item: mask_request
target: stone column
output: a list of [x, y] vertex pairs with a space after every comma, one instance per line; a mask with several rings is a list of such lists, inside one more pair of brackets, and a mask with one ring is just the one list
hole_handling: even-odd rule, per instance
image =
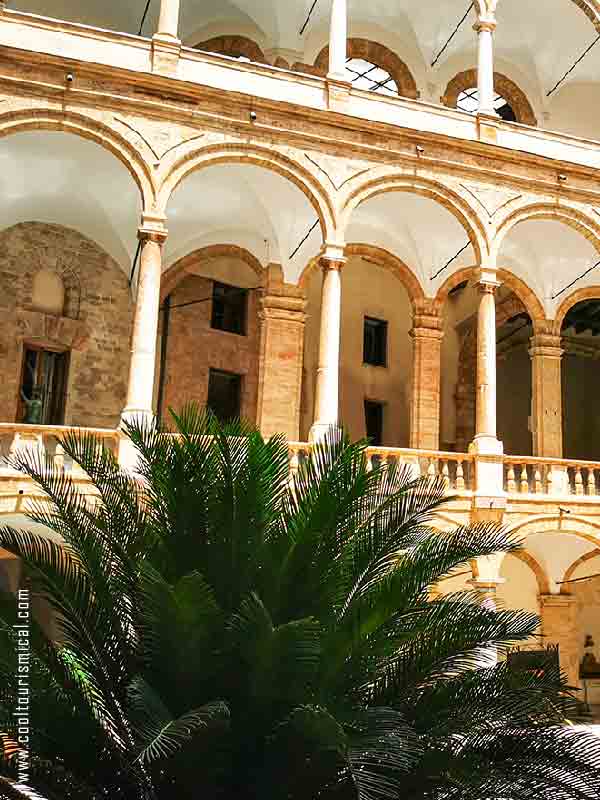
[[169, 36], [175, 39], [179, 39], [179, 22], [180, 0], [161, 0], [158, 27], [156, 33], [165, 36]]
[[267, 269], [267, 281], [261, 304], [261, 334], [259, 371], [258, 424], [264, 437], [283, 432], [290, 441], [298, 441], [299, 435], [305, 322], [306, 318], [304, 294], [298, 286], [285, 283], [281, 266], [273, 264]]
[[439, 449], [440, 396], [442, 324], [442, 319], [437, 310], [428, 303], [416, 308], [412, 329], [410, 335], [413, 341], [413, 361], [410, 418], [410, 448], [435, 450]]
[[531, 339], [530, 353], [532, 365], [532, 422], [533, 456], [562, 459], [563, 448], [562, 433], [562, 395], [561, 360], [563, 352], [561, 345], [561, 337], [537, 331]]
[[347, 56], [347, 30], [348, 26], [347, 17], [347, 0], [332, 0], [329, 37], [329, 59], [328, 78], [342, 81], [346, 80], [345, 71], [345, 64]]
[[479, 101], [478, 114], [496, 115], [494, 108], [494, 75], [493, 52], [493, 35], [496, 25], [495, 20], [479, 20], [474, 27], [478, 35], [478, 85], [477, 83]]
[[544, 645], [559, 645], [560, 668], [566, 675], [569, 685], [573, 687], [579, 687], [579, 651], [578, 642], [580, 634], [579, 630], [576, 598], [572, 595], [562, 594], [541, 595], [541, 623]]
[[479, 449], [485, 449], [489, 452], [497, 452], [496, 381], [496, 325], [495, 292], [499, 285], [493, 271], [482, 271], [478, 285], [480, 295], [477, 322], [477, 358], [476, 381], [476, 420], [475, 441], [479, 443]]
[[179, 18], [180, 0], [161, 0], [159, 20], [157, 30], [153, 37], [152, 46], [152, 70], [157, 73], [170, 76], [176, 76], [181, 46], [181, 42], [179, 38]]
[[131, 357], [126, 406], [122, 413], [122, 420], [129, 420], [140, 416], [153, 417], [153, 397], [160, 298], [160, 289], [162, 266], [162, 246], [166, 238], [166, 231], [157, 227], [141, 227], [138, 233], [141, 244], [137, 296], [131, 344]]
[[339, 424], [339, 362], [341, 327], [341, 273], [345, 260], [340, 254], [326, 254], [320, 259], [319, 263], [323, 271], [319, 352], [315, 398], [314, 422], [311, 431], [311, 441], [320, 438], [330, 427]]
[[[479, 595], [481, 599], [482, 606], [494, 612], [497, 608], [497, 591], [499, 586], [505, 582], [502, 578], [486, 578], [481, 576], [468, 582]], [[498, 651], [496, 646], [492, 645], [482, 652], [481, 658], [479, 666], [484, 667], [495, 667], [498, 661]]]
[[480, 295], [477, 324], [476, 406], [476, 423], [475, 436], [472, 447], [475, 457], [476, 486], [475, 509], [478, 511], [484, 508], [489, 512], [501, 511], [506, 504], [503, 486], [503, 445], [497, 438], [496, 411], [496, 325], [495, 292], [499, 285], [495, 271], [491, 269], [481, 269], [479, 277], [478, 286]]

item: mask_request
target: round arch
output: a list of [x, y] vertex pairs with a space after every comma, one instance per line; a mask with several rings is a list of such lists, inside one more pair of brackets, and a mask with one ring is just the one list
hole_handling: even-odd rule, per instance
[[210, 38], [195, 45], [195, 49], [230, 56], [236, 58], [241, 56], [249, 59], [250, 61], [258, 63], [267, 63], [265, 56], [262, 50], [255, 41], [248, 37], [241, 35], [223, 35]]
[[553, 325], [553, 331], [556, 335], [560, 335], [564, 320], [569, 310], [580, 302], [589, 299], [600, 299], [600, 285], [594, 285], [594, 286], [583, 288], [576, 290], [567, 296], [561, 303], [555, 315], [555, 319]]
[[552, 533], [572, 535], [585, 539], [597, 547], [600, 543], [600, 524], [593, 523], [582, 517], [570, 515], [567, 517], [559, 515], [555, 516], [539, 515], [517, 524], [508, 530], [512, 534], [518, 533], [524, 540], [530, 535], [538, 533]]
[[516, 558], [529, 567], [535, 576], [539, 591], [539, 593], [543, 595], [551, 593], [550, 583], [545, 571], [538, 561], [530, 553], [525, 550], [511, 552], [510, 555]]
[[[376, 65], [387, 72], [397, 85], [399, 95], [409, 99], [417, 99], [419, 95], [415, 79], [405, 62], [400, 59], [398, 55], [385, 46], [377, 42], [362, 38], [348, 38], [347, 43], [347, 58], [353, 58], [362, 59]], [[315, 61], [314, 67], [321, 74], [326, 74], [328, 68], [329, 52], [329, 47], [327, 44], [320, 52]]]
[[563, 577], [560, 590], [562, 594], [568, 593], [568, 588], [565, 588], [565, 584], [571, 579], [577, 568], [588, 561], [600, 556], [600, 549], [596, 549], [585, 554], [578, 558], [566, 571]]
[[430, 199], [450, 212], [464, 229], [473, 247], [477, 261], [481, 263], [489, 249], [485, 228], [470, 205], [459, 195], [444, 185], [435, 181], [413, 175], [393, 174], [385, 174], [364, 182], [360, 175], [348, 182], [344, 201], [341, 205], [340, 232], [345, 233], [353, 213], [361, 204], [378, 195], [393, 192], [403, 192], [415, 194]]
[[520, 207], [505, 216], [498, 225], [492, 245], [492, 258], [495, 264], [498, 258], [501, 247], [508, 234], [518, 225], [524, 222], [534, 220], [546, 220], [555, 221], [566, 225], [579, 233], [590, 242], [596, 251], [600, 253], [600, 224], [578, 209], [562, 205], [546, 203], [538, 203]]
[[157, 202], [158, 209], [165, 214], [171, 195], [181, 183], [193, 173], [217, 164], [237, 164], [258, 166], [276, 173], [296, 185], [312, 205], [318, 216], [324, 241], [336, 241], [337, 236], [336, 215], [334, 204], [323, 186], [309, 171], [290, 158], [274, 151], [255, 146], [245, 146], [238, 143], [229, 145], [217, 145], [195, 149], [179, 158], [164, 177], [161, 184]]
[[171, 292], [175, 289], [179, 282], [183, 279], [190, 268], [201, 261], [223, 257], [231, 257], [239, 259], [250, 267], [262, 282], [264, 275], [264, 270], [259, 260], [247, 249], [231, 244], [220, 244], [207, 246], [194, 251], [180, 259], [164, 272], [161, 282], [161, 302]]
[[[513, 109], [517, 122], [532, 126], [537, 126], [538, 122], [532, 107], [526, 95], [516, 83], [502, 73], [494, 72], [494, 90], [505, 99]], [[459, 95], [464, 91], [477, 86], [477, 69], [468, 69], [456, 75], [448, 84], [442, 98], [443, 104], [451, 108], [457, 108]]]
[[28, 131], [48, 130], [69, 133], [91, 141], [112, 153], [125, 167], [133, 179], [140, 193], [143, 211], [147, 212], [155, 209], [156, 189], [149, 165], [138, 151], [127, 140], [110, 128], [86, 116], [69, 112], [60, 112], [47, 109], [28, 109], [0, 116], [0, 137]]
[[[399, 258], [383, 248], [363, 243], [349, 243], [344, 248], [345, 257], [357, 256], [374, 263], [392, 272], [404, 286], [409, 298], [414, 311], [417, 303], [425, 299], [425, 295], [420, 283], [417, 278], [407, 265]], [[317, 260], [313, 258], [305, 268], [299, 280], [299, 286], [305, 288], [311, 276], [317, 268]]]

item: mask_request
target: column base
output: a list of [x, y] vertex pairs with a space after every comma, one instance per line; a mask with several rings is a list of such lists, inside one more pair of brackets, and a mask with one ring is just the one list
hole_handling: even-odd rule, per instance
[[477, 112], [477, 123], [479, 140], [485, 142], [492, 144], [497, 144], [497, 123], [500, 118], [498, 114], [493, 110], [482, 110]]
[[135, 408], [124, 408], [121, 414], [119, 428], [123, 428], [125, 424], [150, 424], [154, 423], [156, 418], [153, 409]]
[[501, 521], [507, 504], [504, 488], [504, 476], [503, 443], [493, 436], [485, 435], [478, 435], [468, 449], [474, 455], [475, 469], [475, 488], [472, 513], [475, 521]]
[[157, 33], [152, 38], [152, 72], [167, 76], [176, 76], [181, 48], [181, 41], [169, 34]]

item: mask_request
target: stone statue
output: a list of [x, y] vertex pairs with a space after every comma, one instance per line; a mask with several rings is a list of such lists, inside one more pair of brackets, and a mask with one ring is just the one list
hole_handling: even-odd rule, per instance
[[25, 412], [23, 422], [27, 424], [37, 425], [42, 424], [43, 402], [43, 387], [40, 385], [35, 385], [32, 389], [31, 397], [29, 399], [21, 390], [21, 396], [25, 406]]
[[582, 677], [600, 677], [600, 665], [595, 656], [594, 649], [595, 645], [592, 636], [588, 634], [586, 637], [584, 647], [584, 656], [581, 663], [581, 673]]

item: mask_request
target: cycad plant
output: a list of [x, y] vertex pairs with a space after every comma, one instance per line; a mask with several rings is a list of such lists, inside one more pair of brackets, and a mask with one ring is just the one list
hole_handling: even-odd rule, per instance
[[[515, 550], [519, 544], [498, 525], [480, 524], [441, 533], [432, 526], [445, 497], [443, 482], [414, 477], [398, 464], [369, 464], [363, 443], [350, 443], [335, 430], [290, 475], [287, 443], [279, 436], [267, 441], [243, 423], [223, 427], [193, 407], [174, 417], [175, 436], [140, 423], [127, 431], [140, 455], [136, 475], [129, 475], [88, 435], [66, 437], [64, 450], [90, 477], [94, 492], [84, 497], [65, 474], [56, 473], [41, 455], [17, 455], [17, 466], [35, 480], [45, 496], [29, 511], [32, 518], [60, 536], [60, 543], [37, 533], [0, 529], [0, 545], [22, 559], [28, 585], [52, 607], [57, 634], [52, 642], [38, 625], [32, 628], [31, 785], [47, 798], [139, 800], [201, 798], [224, 800], [521, 800], [591, 799], [600, 797], [600, 741], [566, 724], [574, 703], [555, 667], [528, 673], [509, 666], [502, 656], [507, 647], [533, 636], [540, 621], [530, 613], [490, 608], [473, 591], [439, 595], [431, 591], [446, 576], [477, 558]], [[2, 612], [0, 728], [14, 742], [11, 714], [16, 702], [15, 649], [10, 633], [16, 604], [6, 596]], [[16, 776], [8, 750], [1, 772], [9, 779]]]

